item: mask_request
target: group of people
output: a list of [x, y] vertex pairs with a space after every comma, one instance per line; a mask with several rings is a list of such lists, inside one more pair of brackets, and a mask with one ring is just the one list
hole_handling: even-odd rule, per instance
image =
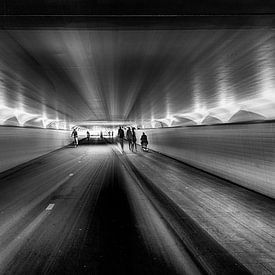
[[[134, 151], [134, 148], [136, 152], [137, 151], [136, 136], [135, 129], [133, 126], [131, 129], [129, 126], [126, 132], [126, 138], [128, 142], [129, 146], [129, 150]], [[119, 126], [118, 135], [119, 143], [120, 143], [122, 151], [124, 151], [124, 142], [125, 136], [124, 131], [121, 126], [120, 128]], [[141, 144], [143, 149], [145, 148], [147, 149], [148, 142], [147, 137], [143, 131], [143, 133], [141, 137]]]
[[[129, 146], [129, 150], [134, 151], [134, 150], [137, 151], [136, 136], [135, 128], [133, 127], [128, 127], [127, 131], [126, 132], [126, 138], [128, 142]], [[124, 142], [125, 136], [124, 131], [120, 125], [118, 132], [118, 136], [119, 142], [121, 146], [122, 151], [124, 151]], [[147, 147], [148, 143], [147, 137], [144, 132], [143, 133], [140, 140], [141, 140], [141, 145], [143, 150], [147, 150], [148, 151]], [[71, 135], [74, 139], [74, 146], [77, 147], [78, 145], [78, 133], [76, 128], [74, 128], [72, 133]], [[88, 130], [87, 132], [87, 139], [89, 142], [90, 138], [90, 134]], [[113, 138], [113, 133], [112, 131], [112, 136]], [[103, 135], [101, 133], [102, 137], [103, 139]], [[110, 133], [109, 136], [111, 133], [109, 132]]]
[[[79, 142], [78, 141], [78, 133], [76, 128], [74, 128], [71, 134], [71, 137], [73, 137], [74, 141], [73, 140], [74, 147], [77, 147]], [[87, 139], [88, 143], [90, 141], [91, 135], [89, 131], [86, 132]], [[110, 138], [111, 133], [112, 134], [112, 139], [113, 137], [113, 131], [111, 132], [109, 130], [108, 134]], [[103, 134], [104, 133], [100, 132], [100, 138], [103, 139]]]

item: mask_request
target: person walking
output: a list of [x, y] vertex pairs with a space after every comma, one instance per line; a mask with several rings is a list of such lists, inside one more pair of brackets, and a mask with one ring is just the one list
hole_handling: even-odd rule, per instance
[[119, 142], [121, 146], [122, 152], [124, 152], [124, 138], [125, 134], [124, 136], [124, 131], [121, 127], [120, 125], [118, 132], [118, 136]]
[[137, 148], [136, 139], [135, 127], [132, 127], [132, 149], [133, 147], [132, 152], [134, 149], [134, 147], [136, 152], [137, 152]]
[[129, 150], [132, 150], [133, 151], [132, 145], [133, 137], [132, 132], [129, 126], [126, 133], [126, 137], [128, 141], [129, 145]]
[[140, 140], [141, 140], [141, 144], [142, 148], [144, 151], [148, 151], [147, 144], [148, 146], [148, 140], [146, 135], [143, 131], [143, 133]]
[[78, 145], [78, 134], [76, 128], [74, 128], [72, 133], [71, 136], [72, 137], [74, 138], [74, 147], [77, 147]]
[[90, 134], [88, 130], [87, 133], [87, 138], [88, 144], [90, 139]]

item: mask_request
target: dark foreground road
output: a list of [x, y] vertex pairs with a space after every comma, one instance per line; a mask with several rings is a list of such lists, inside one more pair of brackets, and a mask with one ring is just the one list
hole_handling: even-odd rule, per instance
[[[18, 167], [0, 174], [0, 274], [149, 274], [249, 274], [248, 270], [225, 249], [192, 218], [187, 215], [188, 209], [197, 214], [201, 210], [190, 204], [191, 189], [188, 178], [198, 176], [205, 180], [207, 185], [214, 181], [187, 168], [186, 172], [180, 164], [166, 162], [159, 156], [129, 153], [123, 154], [113, 145], [99, 144], [89, 145], [85, 144], [77, 148], [69, 147], [57, 151]], [[170, 190], [164, 190], [162, 186], [171, 188], [172, 193], [185, 199], [181, 202], [175, 197], [171, 199]], [[195, 193], [201, 197], [192, 199], [202, 200], [204, 195], [199, 195], [199, 188]]]
[[[129, 204], [129, 197], [125, 192], [125, 178], [122, 174], [123, 168], [111, 146], [96, 145], [92, 146], [80, 146], [76, 148], [67, 148], [48, 155], [19, 168], [1, 175], [0, 196], [0, 274], [184, 274], [200, 274], [199, 270], [181, 245], [177, 245], [163, 224], [159, 219], [156, 213], [151, 213], [151, 220], [145, 219], [138, 226], [133, 212]], [[141, 226], [151, 237], [151, 243], [145, 243], [143, 237], [137, 228]], [[154, 249], [154, 242], [163, 247], [160, 251]]]

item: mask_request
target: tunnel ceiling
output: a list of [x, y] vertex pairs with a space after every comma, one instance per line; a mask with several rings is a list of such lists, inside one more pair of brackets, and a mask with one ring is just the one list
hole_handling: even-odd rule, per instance
[[[147, 27], [142, 24], [142, 19], [133, 27], [109, 24], [107, 28], [103, 17], [100, 27], [94, 23], [98, 20], [93, 17], [93, 27], [68, 24], [64, 27], [49, 25], [48, 21], [44, 21], [44, 26], [37, 28], [34, 21], [26, 27], [22, 18], [22, 24], [11, 16], [7, 29], [0, 30], [0, 124], [4, 124], [15, 115], [21, 124], [36, 119], [47, 123], [57, 120], [71, 122], [96, 121], [134, 121], [141, 124], [145, 121], [161, 121], [169, 126], [176, 125], [175, 121], [192, 121], [199, 123], [212, 121], [229, 122], [232, 117], [244, 117], [270, 119], [274, 119], [275, 54], [274, 31], [272, 26], [236, 27], [236, 19], [231, 25], [210, 27], [195, 16], [197, 25], [177, 28], [173, 19], [171, 24], [166, 19], [165, 24], [150, 24], [145, 20]], [[16, 14], [20, 9], [20, 2], [11, 1], [10, 14]], [[254, 13], [258, 4], [255, 0]], [[36, 12], [42, 7], [36, 6]], [[33, 17], [27, 16], [28, 20]]]
[[267, 0], [198, 0], [184, 0], [180, 1], [176, 0], [149, 0], [98, 0], [94, 1], [84, 0], [45, 0], [41, 1], [33, 0], [1, 0], [0, 9], [1, 14], [16, 15], [42, 15], [46, 14], [55, 15], [122, 15], [131, 15], [135, 14], [140, 15], [147, 15], [188, 14], [248, 14], [271, 13], [275, 11], [273, 1]]

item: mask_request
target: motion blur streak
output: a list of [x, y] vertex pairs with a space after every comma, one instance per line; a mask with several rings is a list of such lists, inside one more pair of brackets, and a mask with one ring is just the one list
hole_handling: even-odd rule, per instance
[[[173, 160], [159, 154], [127, 154], [125, 158], [139, 179], [137, 184], [164, 220], [169, 224], [180, 239], [192, 252], [208, 274], [245, 274], [246, 272], [239, 266], [239, 270], [232, 270], [239, 265], [227, 257], [224, 248], [232, 255], [242, 263], [254, 274], [273, 274], [275, 270], [274, 245], [274, 222], [273, 213], [275, 209], [275, 205], [273, 200], [254, 192], [249, 191], [239, 186], [234, 185], [186, 165], [181, 162]], [[262, 257], [268, 264], [260, 264], [261, 260], [257, 260]], [[213, 239], [218, 242], [222, 247], [213, 245]], [[135, 215], [141, 217], [146, 213], [140, 212]], [[143, 220], [140, 225], [142, 231], [144, 227]], [[128, 189], [132, 188], [129, 182]], [[209, 235], [213, 238], [208, 239]]]
[[[163, 30], [72, 30], [68, 29], [34, 30], [12, 30], [0, 32], [1, 39], [0, 46], [2, 54], [0, 58], [0, 124], [16, 124], [23, 125], [28, 121], [35, 126], [44, 118], [49, 119], [49, 123], [43, 123], [43, 128], [52, 121], [70, 122], [85, 120], [132, 120], [140, 124], [145, 120], [152, 122], [166, 120], [165, 124], [170, 127], [177, 117], [189, 119], [198, 124], [207, 124], [257, 120], [269, 120], [275, 118], [275, 74], [275, 34], [273, 29], [261, 29]], [[16, 117], [17, 121], [12, 121], [12, 117]]]
[[[274, 234], [275, 192], [275, 6], [270, 0], [231, 1], [227, 0], [168, 0], [119, 0], [43, 0], [2, 0], [0, 7], [0, 275], [31, 274], [174, 275], [217, 274], [275, 274]], [[141, 134], [146, 141], [145, 133], [148, 138], [148, 147], [140, 146]], [[122, 128], [128, 141], [123, 147]]]
[[14, 255], [21, 247], [25, 241], [25, 239], [30, 237], [31, 235], [48, 215], [48, 213], [44, 212], [42, 212], [39, 216], [34, 219], [32, 223], [29, 224], [28, 227], [23, 230], [18, 237], [13, 240], [4, 250], [1, 250], [0, 255], [0, 272], [3, 272], [10, 258], [14, 257]]
[[[263, 194], [275, 199], [275, 187], [274, 183], [275, 175], [275, 164], [274, 160], [275, 150], [275, 127], [274, 123], [259, 123], [255, 124], [220, 125], [203, 127], [185, 127], [177, 128], [155, 129], [146, 130], [150, 144], [150, 148], [156, 151], [164, 154], [231, 181], [247, 188]], [[138, 140], [143, 131], [137, 131]]]
[[70, 132], [63, 130], [42, 129], [36, 128], [10, 127], [0, 126], [0, 142], [1, 146], [0, 163], [0, 172], [4, 171], [29, 161], [43, 155], [51, 152], [71, 143]]
[[[175, 242], [158, 215], [154, 212], [154, 218], [150, 223], [154, 228], [149, 227], [146, 234], [152, 234], [151, 230], [156, 227], [160, 228], [154, 234], [162, 240], [161, 254], [153, 239], [149, 248], [140, 240], [140, 233], [136, 232], [132, 214], [124, 188], [124, 180], [119, 162], [115, 161], [111, 146], [97, 145], [99, 146], [82, 146], [77, 149], [69, 147], [38, 159], [31, 164], [23, 166], [13, 173], [7, 172], [1, 175], [0, 196], [1, 220], [11, 223], [12, 217], [18, 215], [17, 225], [0, 234], [1, 250], [0, 274], [13, 274], [20, 269], [20, 274], [58, 274], [62, 273], [99, 274], [159, 274], [163, 271], [168, 271], [164, 274], [182, 274], [181, 269], [190, 274], [201, 274], [188, 253], [179, 248], [179, 243], [174, 247]], [[54, 203], [55, 207], [50, 212], [45, 210], [50, 203]], [[28, 211], [21, 213], [23, 207], [28, 207]], [[20, 175], [24, 175], [23, 183], [20, 179]]]
[[[138, 188], [132, 178], [124, 170], [124, 175], [127, 180], [126, 188], [129, 194], [130, 199], [134, 214], [144, 242], [148, 244], [148, 249], [152, 251], [154, 254], [155, 259], [162, 259], [167, 265], [175, 268], [178, 274], [199, 274], [201, 273], [197, 267], [192, 264], [192, 260], [185, 248], [180, 246], [176, 238], [173, 234], [157, 211], [143, 192], [143, 190]], [[146, 227], [143, 225], [146, 224]]]
[[[251, 274], [274, 273], [273, 236], [273, 223], [274, 203], [270, 198], [229, 183], [224, 180], [155, 153], [134, 153], [128, 150], [123, 154], [118, 154], [115, 145], [99, 144], [88, 145], [84, 141], [77, 149], [69, 146], [39, 158], [14, 169], [0, 174], [0, 218], [4, 225], [14, 223], [14, 217], [18, 217], [15, 225], [1, 230], [0, 240], [1, 270], [2, 274], [15, 274], [19, 269], [21, 274], [192, 274]], [[54, 204], [54, 208], [50, 211], [45, 210], [49, 204]]]

